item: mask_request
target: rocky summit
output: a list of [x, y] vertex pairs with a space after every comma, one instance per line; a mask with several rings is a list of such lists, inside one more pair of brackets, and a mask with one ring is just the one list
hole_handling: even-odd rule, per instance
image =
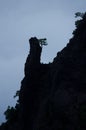
[[52, 63], [46, 64], [44, 64], [40, 62], [42, 50], [42, 46], [39, 42], [39, 38], [33, 37], [29, 40], [30, 50], [29, 54], [26, 60], [25, 67], [24, 69], [25, 75], [21, 83], [21, 86], [19, 94], [19, 100], [15, 107], [14, 118], [2, 124], [0, 130], [86, 130], [86, 12], [81, 19], [76, 23], [76, 28], [74, 32], [73, 31], [73, 36], [70, 40], [66, 47], [61, 50], [54, 59]]

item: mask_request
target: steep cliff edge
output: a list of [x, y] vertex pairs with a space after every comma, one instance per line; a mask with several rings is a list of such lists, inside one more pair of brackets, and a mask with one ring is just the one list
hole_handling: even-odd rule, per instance
[[24, 73], [25, 71], [25, 76], [21, 83], [21, 89], [20, 87], [18, 110], [16, 120], [13, 122], [2, 127], [1, 126], [1, 130], [33, 130], [86, 130], [86, 12], [80, 21], [79, 19], [79, 22], [76, 29], [73, 33], [74, 35], [67, 45], [62, 51], [58, 52], [52, 63], [48, 64], [44, 64], [40, 63], [40, 59], [42, 50], [41, 44], [40, 46], [39, 41], [36, 37], [34, 37], [29, 40], [30, 46], [30, 51], [26, 61], [25, 66]]
[[43, 96], [47, 96], [44, 94], [42, 94], [44, 90], [44, 88], [46, 89], [48, 88], [45, 88], [43, 84], [44, 84], [43, 76], [44, 76], [48, 73], [49, 69], [49, 65], [47, 64], [41, 64], [40, 61], [41, 54], [42, 48], [39, 43], [39, 40], [38, 39], [34, 37], [29, 40], [30, 46], [30, 52], [27, 58], [25, 65], [25, 76], [21, 83], [20, 95], [19, 96], [20, 106], [22, 113], [21, 111], [22, 115], [22, 123], [24, 126], [24, 130], [25, 128], [25, 127], [30, 129], [32, 129], [33, 123], [38, 114], [39, 108], [40, 108], [40, 104], [42, 100]]

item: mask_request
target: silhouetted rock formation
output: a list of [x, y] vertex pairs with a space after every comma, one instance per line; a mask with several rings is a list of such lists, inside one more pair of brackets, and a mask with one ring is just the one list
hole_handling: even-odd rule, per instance
[[24, 122], [24, 130], [26, 126], [27, 130], [29, 125], [29, 129], [32, 129], [33, 123], [36, 116], [37, 116], [40, 105], [41, 99], [41, 93], [43, 92], [41, 92], [43, 88], [41, 88], [42, 86], [41, 87], [41, 82], [40, 82], [42, 78], [43, 75], [46, 74], [49, 68], [48, 65], [41, 64], [40, 61], [41, 52], [42, 48], [40, 47], [39, 42], [37, 38], [31, 38], [30, 41], [30, 53], [27, 58], [25, 65], [25, 77], [22, 82], [20, 93], [19, 99], [21, 108], [22, 110], [23, 121], [22, 125]]
[[11, 127], [8, 125], [7, 129], [3, 127], [3, 129], [1, 126], [1, 130], [33, 130], [86, 130], [86, 13], [83, 18], [83, 19], [80, 20], [78, 25], [76, 29], [73, 33], [74, 35], [67, 45], [62, 51], [58, 52], [52, 63], [48, 64], [44, 64], [40, 63], [40, 59], [42, 50], [42, 48], [39, 43], [39, 40], [35, 37], [30, 39], [30, 52], [27, 58], [25, 65], [25, 76], [21, 83], [21, 87], [19, 97], [19, 105], [18, 120], [16, 124], [14, 121], [14, 125], [10, 124]]

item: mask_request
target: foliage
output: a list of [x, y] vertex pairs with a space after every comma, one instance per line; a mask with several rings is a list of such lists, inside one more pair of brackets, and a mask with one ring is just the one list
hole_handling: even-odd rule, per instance
[[75, 14], [76, 19], [78, 17], [84, 18], [83, 17], [85, 13], [77, 12]]
[[17, 90], [15, 96], [14, 94], [14, 98], [18, 97], [20, 92], [20, 90]]
[[77, 28], [81, 23], [86, 14], [86, 13], [77, 12], [76, 14], [75, 12], [75, 18], [80, 17], [81, 19], [76, 21], [75, 24]]
[[[9, 105], [7, 109], [4, 113], [6, 120], [12, 122], [17, 119], [19, 108], [19, 101], [18, 99], [15, 107], [11, 107]], [[20, 95], [19, 94], [20, 91], [19, 90], [15, 92], [17, 93], [14, 95], [14, 99], [15, 98]]]
[[40, 46], [45, 45], [46, 47], [47, 43], [47, 39], [45, 38], [41, 39], [37, 39], [39, 40], [39, 44], [42, 45]]
[[79, 16], [79, 19], [75, 21], [75, 24], [76, 28], [73, 32], [74, 36], [76, 33], [78, 35], [81, 31], [78, 30], [82, 30], [83, 26], [83, 22], [84, 24], [86, 20], [86, 12], [84, 13], [78, 12], [76, 13], [75, 14], [75, 18], [78, 18]]
[[5, 117], [7, 121], [11, 121], [11, 123], [14, 119], [15, 121], [16, 115], [16, 109], [13, 107], [8, 106], [7, 110], [4, 112]]

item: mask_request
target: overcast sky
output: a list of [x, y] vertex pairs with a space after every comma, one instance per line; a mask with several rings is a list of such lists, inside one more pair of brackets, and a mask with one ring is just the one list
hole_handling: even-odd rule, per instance
[[18, 89], [20, 88], [21, 82], [24, 76], [24, 64], [29, 51], [29, 48], [28, 39], [35, 36], [39, 38], [47, 38], [48, 46], [44, 47], [41, 61], [46, 63], [51, 62], [56, 55], [58, 51], [59, 51], [67, 44], [69, 40], [72, 36], [72, 32], [75, 28], [74, 22], [75, 20], [74, 16], [75, 12], [85, 12], [86, 6], [86, 0], [0, 0], [0, 123], [5, 120], [4, 119], [3, 112], [5, 111], [8, 105], [13, 106], [15, 105], [16, 101], [13, 97]]

